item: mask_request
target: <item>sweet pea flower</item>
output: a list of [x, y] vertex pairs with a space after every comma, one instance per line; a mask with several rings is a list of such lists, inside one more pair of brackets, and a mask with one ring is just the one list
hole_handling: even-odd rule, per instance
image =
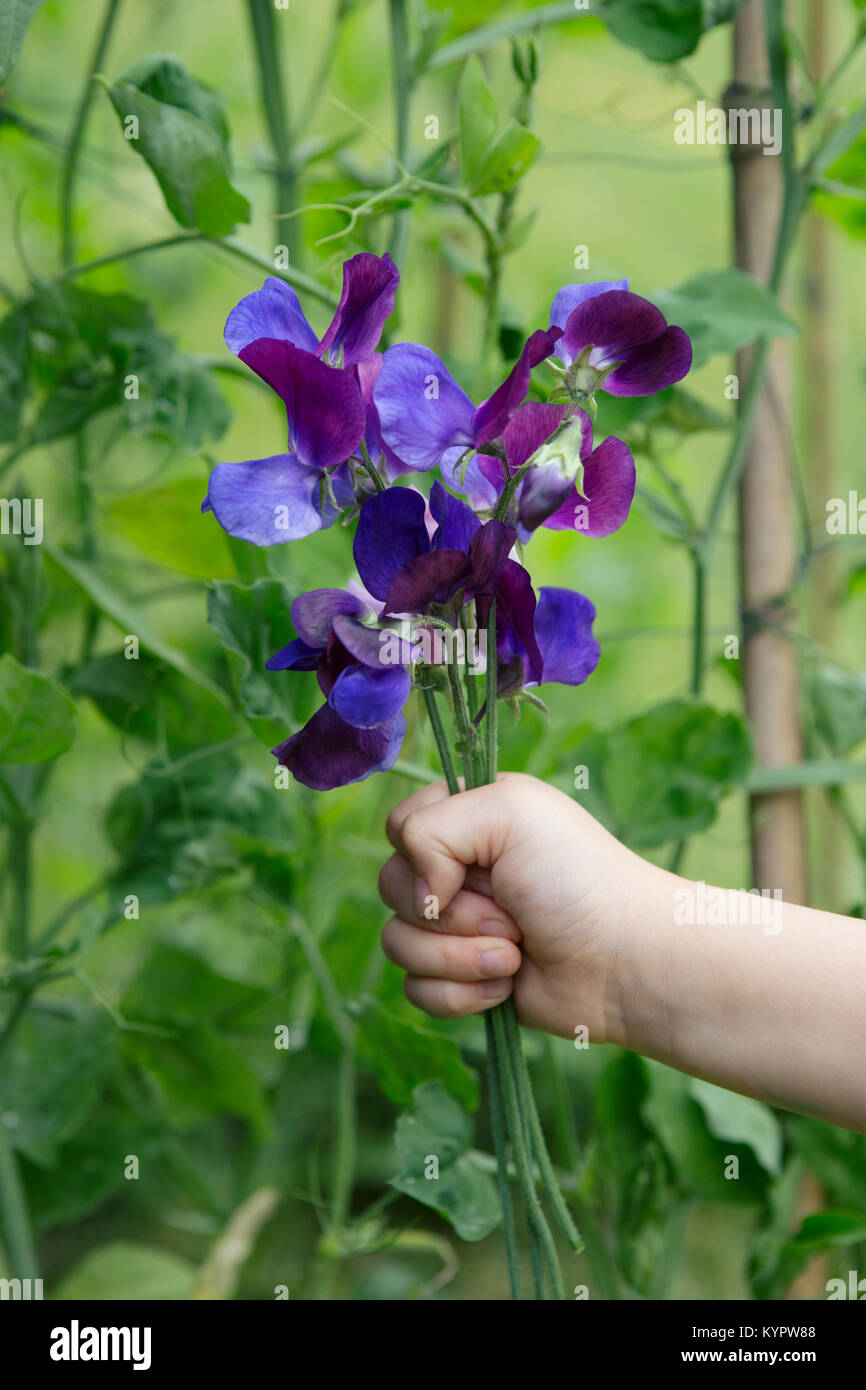
[[501, 436], [509, 420], [527, 396], [531, 370], [551, 354], [561, 330], [556, 326], [535, 332], [527, 340], [515, 366], [493, 395], [476, 408], [436, 355], [426, 347], [408, 342], [388, 348], [373, 393], [383, 440], [408, 467], [424, 472], [444, 460], [452, 462], [469, 448], [478, 449]]
[[402, 711], [411, 689], [410, 667], [420, 654], [413, 645], [389, 633], [387, 662], [383, 657], [382, 631], [370, 624], [375, 614], [353, 593], [337, 589], [320, 589], [299, 596], [292, 604], [291, 619], [299, 635], [266, 662], [269, 670], [315, 671], [326, 701], [304, 727], [272, 751], [302, 784], [317, 790], [326, 790], [364, 779], [376, 771], [389, 769], [397, 758], [407, 724]]
[[566, 286], [557, 293], [552, 304], [550, 331], [560, 330], [554, 352], [565, 367], [565, 381], [572, 393], [587, 397], [600, 388], [615, 396], [648, 396], [682, 379], [691, 368], [692, 350], [689, 336], [679, 327], [668, 325], [661, 311], [649, 301], [629, 291], [627, 280]]
[[[527, 571], [515, 561], [509, 561], [502, 573], [496, 595], [497, 687], [500, 698], [515, 696], [536, 686], [553, 682], [575, 686], [583, 683], [599, 664], [600, 648], [591, 631], [596, 612], [594, 606], [583, 594], [563, 588], [541, 587], [537, 600]], [[478, 620], [487, 622], [490, 604], [482, 601]]]

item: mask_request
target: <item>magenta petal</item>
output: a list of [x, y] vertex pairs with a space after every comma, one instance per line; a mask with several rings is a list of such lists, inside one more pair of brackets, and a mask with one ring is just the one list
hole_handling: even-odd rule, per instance
[[683, 379], [690, 369], [692, 361], [692, 343], [683, 329], [672, 325], [650, 342], [628, 351], [623, 355], [623, 365], [605, 379], [604, 390], [614, 396], [643, 396], [652, 394]]
[[280, 764], [288, 768], [297, 781], [315, 790], [328, 790], [362, 780], [379, 770], [387, 770], [396, 762], [406, 729], [406, 721], [401, 713], [390, 722], [371, 729], [357, 729], [346, 723], [325, 703], [300, 731], [273, 750]]
[[[519, 469], [549, 437], [560, 424], [569, 410], [568, 405], [527, 402], [513, 416], [504, 432], [503, 439], [507, 461], [512, 473]], [[589, 446], [591, 449], [592, 425], [590, 418], [586, 412], [580, 411], [582, 431], [585, 441], [587, 426], [589, 433]]]
[[511, 417], [525, 399], [529, 386], [531, 369], [550, 355], [561, 331], [555, 327], [548, 330], [537, 330], [527, 340], [517, 362], [502, 385], [474, 413], [472, 424], [476, 444], [481, 445], [501, 436]]
[[347, 460], [357, 448], [364, 433], [365, 412], [359, 386], [352, 374], [326, 365], [311, 353], [274, 339], [259, 339], [242, 349], [237, 355], [285, 400], [287, 411], [290, 446], [302, 461], [322, 469], [330, 468]]
[[370, 610], [364, 602], [353, 594], [340, 589], [323, 588], [301, 594], [293, 602], [291, 608], [292, 623], [302, 639], [310, 646], [321, 649], [327, 646], [335, 619], [342, 614], [356, 619], [370, 616]]
[[407, 671], [400, 666], [383, 667], [377, 670], [361, 665], [354, 665], [342, 670], [328, 696], [328, 704], [349, 724], [358, 729], [371, 729], [390, 721], [402, 710], [411, 690], [411, 680]]
[[444, 603], [472, 578], [472, 568], [466, 553], [456, 550], [437, 550], [419, 556], [403, 567], [394, 577], [389, 585], [384, 615], [425, 614], [431, 605]]
[[626, 445], [614, 437], [608, 437], [584, 462], [583, 481], [584, 496], [574, 489], [563, 504], [543, 523], [552, 530], [575, 530], [592, 537], [603, 537], [616, 531], [626, 520], [634, 496], [636, 477], [634, 460]]
[[581, 594], [562, 588], [544, 588], [540, 590], [535, 616], [535, 631], [543, 661], [542, 682], [547, 683], [552, 681], [572, 685], [581, 684], [597, 666], [600, 656], [599, 644], [592, 634], [592, 624], [596, 614], [593, 604]]
[[472, 568], [472, 576], [466, 588], [466, 599], [491, 595], [497, 586], [517, 536], [515, 528], [493, 518], [485, 524], [473, 535], [469, 548], [469, 558]]
[[236, 356], [250, 343], [260, 338], [283, 340], [314, 353], [318, 344], [317, 336], [308, 323], [294, 289], [277, 277], [268, 277], [261, 289], [248, 295], [238, 303], [228, 316], [224, 332], [225, 343]]
[[328, 361], [337, 362], [342, 351], [342, 366], [349, 367], [369, 356], [375, 349], [380, 339], [383, 326], [393, 309], [399, 273], [391, 257], [387, 253], [381, 257], [363, 251], [344, 263], [341, 299], [333, 320], [321, 341], [318, 353]]
[[366, 589], [377, 599], [386, 599], [392, 578], [403, 565], [431, 549], [425, 522], [425, 498], [411, 488], [391, 487], [368, 498], [361, 507], [353, 545], [353, 553], [358, 573]]
[[[516, 660], [522, 662], [525, 684], [538, 684], [542, 678], [542, 658], [536, 638], [534, 623], [536, 599], [528, 572], [517, 562], [510, 560], [505, 564], [496, 593], [497, 654], [503, 666], [509, 666]], [[486, 621], [489, 604], [483, 601], [479, 605], [479, 615], [482, 622]]]
[[473, 443], [472, 422], [474, 406], [437, 356], [424, 346], [404, 342], [388, 349], [373, 394], [383, 440], [401, 461], [415, 470], [424, 471], [436, 465], [446, 450], [455, 445], [469, 446]]
[[625, 351], [646, 343], [663, 333], [667, 325], [661, 311], [649, 301], [628, 291], [612, 290], [587, 300], [575, 308], [569, 316], [560, 344], [574, 359], [590, 343], [602, 351], [606, 362], [620, 359]]
[[301, 463], [294, 455], [285, 454], [259, 460], [235, 463], [220, 463], [213, 469], [209, 481], [207, 503], [221, 525], [229, 534], [260, 546], [271, 546], [304, 537], [332, 523], [337, 516], [330, 504], [322, 511], [319, 473]]

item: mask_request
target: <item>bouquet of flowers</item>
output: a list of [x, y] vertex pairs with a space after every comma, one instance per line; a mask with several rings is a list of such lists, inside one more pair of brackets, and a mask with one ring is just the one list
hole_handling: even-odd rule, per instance
[[[407, 730], [405, 709], [414, 691], [423, 700], [450, 792], [478, 786], [497, 778], [499, 700], [540, 702], [534, 690], [549, 681], [579, 686], [594, 670], [601, 654], [592, 629], [596, 610], [587, 596], [561, 587], [534, 590], [523, 552], [539, 526], [603, 538], [624, 524], [635, 490], [635, 463], [625, 443], [611, 436], [594, 446], [595, 395], [647, 396], [684, 378], [692, 363], [689, 337], [623, 281], [564, 286], [553, 299], [549, 327], [532, 332], [510, 372], [489, 398], [475, 405], [431, 349], [408, 341], [377, 351], [383, 327], [393, 308], [400, 274], [390, 257], [362, 252], [344, 263], [341, 299], [331, 324], [319, 340], [290, 285], [274, 276], [230, 311], [225, 330], [226, 345], [284, 400], [287, 414], [288, 449], [271, 457], [215, 466], [203, 505], [229, 534], [261, 547], [285, 543], [334, 525], [355, 523], [353, 554], [358, 577], [345, 588], [320, 588], [296, 597], [290, 611], [296, 635], [268, 661], [268, 670], [315, 673], [324, 701], [308, 723], [273, 750], [277, 759], [306, 787], [328, 791], [393, 767]], [[515, 1220], [510, 1194], [509, 1164], [513, 1165], [527, 1214], [536, 1296], [565, 1296], [553, 1237], [538, 1188], [574, 1250], [582, 1247], [547, 1153], [520, 1041], [512, 999], [486, 1012], [490, 1109], [512, 1293], [520, 1297]], [[532, 372], [544, 364], [551, 376], [547, 400], [528, 400]], [[439, 470], [428, 494], [409, 480]]]

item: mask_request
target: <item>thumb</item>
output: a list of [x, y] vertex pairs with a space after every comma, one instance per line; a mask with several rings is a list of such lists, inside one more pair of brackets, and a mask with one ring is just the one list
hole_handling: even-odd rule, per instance
[[438, 911], [443, 912], [464, 884], [468, 867], [476, 865], [489, 870], [493, 867], [504, 851], [511, 826], [510, 800], [505, 793], [505, 785], [501, 782], [420, 803], [420, 797], [409, 798], [392, 812], [387, 825], [388, 837], [396, 850], [408, 860], [420, 882], [418, 886], [418, 906], [422, 912], [425, 898], [432, 894], [438, 899]]

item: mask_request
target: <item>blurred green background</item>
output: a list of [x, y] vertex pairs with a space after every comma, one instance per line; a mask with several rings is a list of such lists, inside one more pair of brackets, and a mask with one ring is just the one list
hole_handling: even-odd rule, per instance
[[[322, 584], [342, 586], [351, 575], [350, 538], [341, 528], [255, 556], [197, 510], [213, 462], [264, 456], [282, 448], [281, 405], [246, 371], [235, 373], [221, 334], [227, 311], [267, 273], [213, 245], [188, 244], [121, 261], [75, 279], [80, 288], [137, 295], [184, 351], [205, 358], [232, 412], [225, 434], [192, 449], [174, 437], [120, 432], [110, 411], [86, 425], [86, 488], [94, 541], [85, 555], [110, 589], [88, 657], [110, 664], [82, 669], [82, 595], [61, 555], [82, 556], [82, 486], [68, 436], [11, 459], [0, 492], [44, 498], [46, 541], [32, 600], [2, 538], [6, 583], [38, 620], [34, 667], [70, 686], [77, 703], [77, 738], [53, 768], [32, 840], [32, 920], [37, 934], [59, 919], [49, 977], [16, 1027], [0, 1101], [15, 1120], [9, 1128], [49, 1294], [90, 1297], [218, 1295], [207, 1256], [242, 1200], [265, 1186], [280, 1194], [242, 1268], [231, 1269], [227, 1287], [248, 1298], [292, 1297], [485, 1299], [508, 1296], [500, 1236], [466, 1244], [436, 1215], [402, 1197], [337, 1239], [329, 1228], [333, 1149], [354, 1134], [354, 1216], [376, 1203], [399, 1163], [391, 1138], [398, 1105], [408, 1103], [412, 1068], [469, 1086], [442, 1040], [458, 1039], [477, 1070], [483, 1041], [476, 1024], [425, 1024], [402, 1003], [399, 975], [379, 957], [376, 885], [386, 810], [413, 787], [397, 773], [328, 795], [273, 790], [272, 761], [232, 693], [218, 696], [178, 674], [152, 632], [226, 693], [238, 677], [205, 613], [209, 580], [283, 579], [290, 595]], [[724, 149], [673, 144], [673, 111], [719, 97], [730, 78], [730, 26], [712, 30], [683, 62], [662, 65], [616, 40], [598, 18], [583, 16], [541, 30], [532, 122], [544, 149], [520, 185], [517, 216], [537, 210], [525, 240], [505, 261], [502, 308], [507, 329], [544, 327], [553, 292], [568, 282], [625, 277], [645, 296], [731, 264], [731, 186]], [[624, 529], [602, 542], [542, 531], [529, 551], [534, 582], [576, 587], [596, 602], [603, 661], [586, 687], [548, 690], [551, 719], [525, 707], [519, 724], [502, 715], [502, 765], [549, 777], [568, 789], [583, 739], [688, 690], [691, 609], [689, 560], [637, 502]], [[36, 14], [0, 103], [1, 277], [15, 295], [58, 270], [58, 192], [63, 149], [104, 10], [95, 0], [74, 6], [48, 2]], [[303, 170], [304, 203], [337, 202], [366, 175], [389, 182], [394, 126], [388, 6], [372, 1], [351, 6], [297, 5], [275, 15], [291, 117], [310, 111], [303, 138], [354, 136]], [[147, 53], [170, 52], [226, 99], [235, 184], [253, 205], [242, 239], [269, 261], [291, 223], [272, 221], [273, 183], [246, 6], [141, 1], [120, 7], [103, 73], [111, 80]], [[654, 1149], [640, 1170], [652, 1212], [628, 1215], [587, 1173], [582, 1197], [621, 1230], [622, 1295], [715, 1299], [748, 1296], [747, 1258], [768, 1210], [766, 1185], [738, 1205], [719, 1204], [675, 1171], [667, 1187], [646, 1173], [676, 1160]], [[477, 235], [458, 209], [423, 199], [412, 209], [391, 340], [425, 341], [484, 395], [499, 379], [477, 380], [482, 323]], [[151, 172], [122, 138], [105, 92], [96, 90], [82, 148], [75, 204], [76, 260], [85, 261], [178, 232]], [[862, 450], [866, 247], [828, 218], [834, 496], [866, 484]], [[557, 1091], [547, 1043], [527, 1043], [550, 1124], [575, 1124], [580, 1152], [617, 1166], [596, 1107], [609, 1050], [554, 1044], [564, 1093]], [[866, 556], [861, 538], [839, 546], [833, 619], [810, 611], [807, 573], [801, 626], [805, 662], [863, 666]], [[863, 861], [821, 791], [808, 793], [814, 905], [849, 911], [864, 903]], [[723, 659], [724, 636], [738, 631], [734, 521], [729, 514], [716, 548], [709, 600], [707, 699], [721, 711], [742, 709], [736, 664]], [[736, 791], [688, 846], [682, 872], [734, 888], [750, 882], [745, 796]], [[293, 265], [339, 293], [339, 261], [359, 248], [385, 249], [391, 217], [362, 228], [361, 238], [315, 244], [344, 223], [337, 213], [305, 214]], [[701, 512], [728, 445], [728, 430], [661, 434], [663, 463]], [[408, 165], [431, 154], [424, 118], [454, 130], [459, 62], [423, 74], [411, 98]], [[793, 450], [814, 543], [827, 540], [803, 430], [810, 399], [808, 341], [793, 339]], [[106, 708], [127, 633], [140, 636], [150, 683]], [[484, 69], [504, 116], [519, 98], [508, 41], [484, 47]], [[714, 357], [687, 380], [689, 390], [727, 418], [729, 357]], [[268, 682], [264, 705], [291, 732], [313, 707], [300, 678], [296, 689]], [[316, 971], [321, 959], [362, 1036], [348, 1059]], [[475, 3], [445, 18], [440, 44], [520, 8]], [[802, 323], [809, 261], [801, 239], [793, 259], [784, 305]], [[827, 5], [831, 52], [849, 43], [854, 8]], [[274, 630], [251, 637], [254, 667], [292, 634], [270, 611]], [[841, 109], [863, 90], [862, 52], [833, 93]], [[785, 1133], [786, 1154], [821, 1148], [805, 1120]], [[403, 756], [433, 766], [426, 731], [413, 727]], [[388, 1056], [411, 1052], [415, 1025], [424, 1028], [416, 1059], [394, 1080]], [[584, 1255], [566, 1264], [567, 1282], [593, 1284]], [[311, 322], [322, 332], [331, 311], [300, 293]], [[852, 783], [849, 813], [863, 826], [866, 795]], [[117, 917], [126, 893], [140, 895], [139, 920]], [[274, 1028], [293, 1027], [292, 1049], [274, 1049]], [[317, 64], [333, 42], [333, 67], [316, 88]], [[22, 981], [6, 974], [7, 1023]], [[138, 1180], [123, 1176], [127, 1155], [140, 1157]], [[589, 269], [574, 271], [576, 247], [588, 248]], [[7, 591], [6, 646], [17, 620]], [[489, 1148], [482, 1112], [474, 1142]], [[669, 844], [644, 851], [667, 863]]]

